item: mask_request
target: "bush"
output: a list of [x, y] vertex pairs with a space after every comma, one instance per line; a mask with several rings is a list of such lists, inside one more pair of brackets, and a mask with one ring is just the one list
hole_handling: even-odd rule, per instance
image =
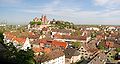
[[116, 48], [116, 51], [119, 52], [120, 52], [120, 48]]
[[98, 47], [98, 49], [104, 50], [105, 48], [103, 45], [99, 44]]
[[81, 46], [80, 42], [72, 42], [72, 46], [76, 47], [74, 48], [79, 48]]
[[36, 24], [39, 25], [43, 24], [39, 21], [37, 22], [31, 21], [30, 24], [32, 25]]

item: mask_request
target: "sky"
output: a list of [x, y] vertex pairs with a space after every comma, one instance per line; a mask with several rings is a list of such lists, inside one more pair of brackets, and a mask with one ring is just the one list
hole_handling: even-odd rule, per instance
[[73, 22], [75, 24], [99, 24], [116, 25], [120, 25], [120, 0], [0, 0], [0, 22], [4, 22], [5, 21], [9, 24], [27, 24], [35, 17], [41, 17], [41, 15], [46, 15], [49, 20], [55, 19], [57, 20], [61, 20]]

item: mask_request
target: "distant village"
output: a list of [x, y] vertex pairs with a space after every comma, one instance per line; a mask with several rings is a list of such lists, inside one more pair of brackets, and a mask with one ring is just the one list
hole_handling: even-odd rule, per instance
[[[46, 17], [48, 16], [43, 15], [39, 18], [40, 17], [36, 17], [30, 21], [28, 25], [24, 26], [16, 25], [18, 26], [11, 26], [11, 29], [6, 29], [10, 27], [10, 26], [4, 29], [4, 34], [3, 32], [4, 38], [4, 44], [10, 45], [9, 44], [11, 41], [15, 47], [19, 50], [21, 49], [23, 50], [32, 49], [34, 52], [35, 58], [34, 56], [35, 61], [39, 64], [116, 64], [120, 62], [120, 26], [104, 25], [75, 25], [71, 22], [66, 21], [54, 20], [56, 19], [50, 20]], [[2, 24], [1, 23], [0, 27], [5, 27], [8, 25]]]

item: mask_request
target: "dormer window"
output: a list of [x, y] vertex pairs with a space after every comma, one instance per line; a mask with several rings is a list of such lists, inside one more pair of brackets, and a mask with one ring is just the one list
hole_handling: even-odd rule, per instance
[[94, 59], [95, 61], [97, 60], [95, 59]]
[[100, 59], [99, 55], [98, 58]]
[[101, 61], [104, 62], [104, 60]]
[[90, 63], [93, 64], [93, 62]]
[[83, 50], [82, 52], [84, 52]]
[[110, 53], [109, 53], [110, 55], [112, 54]]
[[68, 55], [70, 55], [69, 52]]
[[82, 54], [83, 56], [83, 53]]

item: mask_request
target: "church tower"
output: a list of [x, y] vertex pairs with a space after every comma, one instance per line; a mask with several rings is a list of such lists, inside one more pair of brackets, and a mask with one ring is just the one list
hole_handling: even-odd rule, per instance
[[42, 20], [43, 24], [46, 24], [47, 23], [47, 19], [46, 14], [44, 17], [42, 14], [41, 18], [41, 22]]

